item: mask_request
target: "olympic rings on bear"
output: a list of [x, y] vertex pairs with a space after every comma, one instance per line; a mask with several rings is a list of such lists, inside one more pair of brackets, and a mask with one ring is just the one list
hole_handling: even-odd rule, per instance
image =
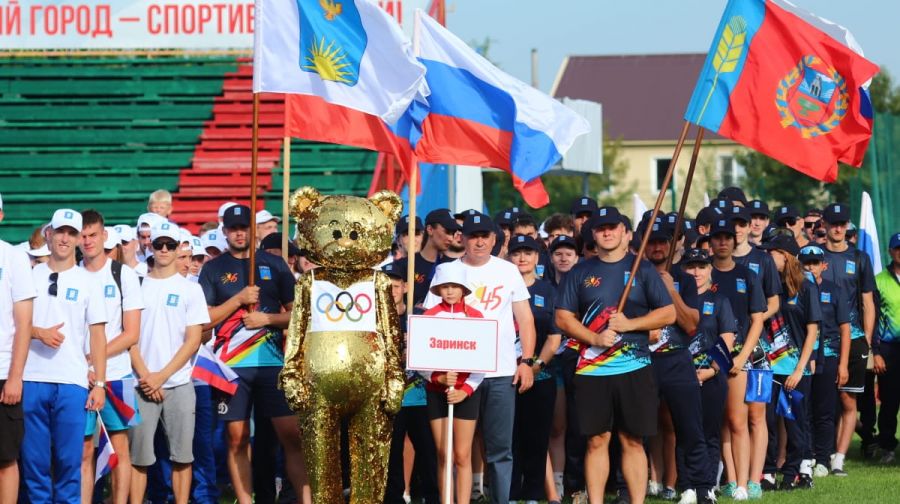
[[[320, 294], [316, 301], [315, 306], [318, 312], [324, 314], [329, 321], [334, 322], [339, 322], [346, 316], [349, 321], [354, 322], [360, 321], [373, 307], [373, 303], [371, 297], [364, 293], [360, 293], [355, 296], [351, 293], [347, 291], [342, 291], [335, 296], [327, 292]], [[321, 306], [324, 299], [327, 303], [325, 307]]]

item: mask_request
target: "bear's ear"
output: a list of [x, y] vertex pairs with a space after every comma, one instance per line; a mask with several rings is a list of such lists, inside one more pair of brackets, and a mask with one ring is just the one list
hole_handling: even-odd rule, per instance
[[391, 191], [383, 190], [371, 196], [369, 200], [376, 205], [382, 213], [384, 213], [391, 221], [396, 222], [399, 218], [403, 209], [403, 204], [401, 198], [395, 193]]
[[298, 189], [292, 195], [290, 201], [291, 214], [294, 218], [298, 222], [306, 218], [312, 217], [316, 208], [317, 208], [323, 199], [321, 194], [313, 187], [306, 186]]

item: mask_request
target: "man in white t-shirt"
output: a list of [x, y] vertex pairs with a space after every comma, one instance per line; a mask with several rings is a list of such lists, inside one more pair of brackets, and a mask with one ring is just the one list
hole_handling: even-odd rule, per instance
[[[17, 462], [24, 434], [23, 408], [22, 404], [23, 372], [31, 337], [34, 290], [30, 260], [26, 252], [0, 240], [0, 502], [17, 502], [19, 486], [19, 471]], [[0, 199], [0, 221], [3, 221], [2, 199]]]
[[154, 267], [144, 280], [141, 288], [145, 307], [141, 320], [141, 333], [139, 345], [131, 353], [133, 367], [139, 378], [138, 404], [142, 422], [129, 431], [133, 467], [131, 487], [131, 502], [143, 502], [147, 481], [147, 469], [155, 462], [154, 437], [158, 425], [161, 420], [167, 437], [172, 467], [172, 488], [176, 503], [188, 503], [191, 488], [193, 453], [192, 446], [194, 430], [196, 397], [191, 378], [193, 362], [200, 345], [203, 325], [209, 322], [205, 298], [199, 285], [188, 280], [177, 271], [176, 259], [181, 240], [179, 229], [172, 223], [163, 223], [151, 229], [151, 243], [154, 253]]
[[[108, 319], [105, 329], [107, 344], [106, 355], [107, 401], [100, 414], [117, 456], [118, 462], [112, 473], [112, 503], [125, 504], [128, 499], [131, 474], [131, 466], [127, 433], [129, 425], [139, 422], [136, 398], [132, 392], [135, 385], [129, 353], [131, 347], [138, 343], [143, 305], [140, 282], [133, 269], [109, 258], [104, 252], [108, 238], [102, 215], [94, 210], [84, 210], [82, 214], [81, 248], [83, 255], [81, 266], [95, 283], [101, 287]], [[82, 502], [91, 502], [94, 489], [95, 470], [93, 436], [97, 426], [96, 413], [89, 411], [85, 434], [82, 467]]]
[[[462, 268], [471, 293], [464, 302], [484, 313], [484, 318], [499, 320], [498, 371], [487, 374], [479, 387], [482, 391], [480, 418], [486, 460], [490, 477], [490, 498], [492, 503], [507, 503], [512, 479], [512, 447], [516, 392], [523, 393], [531, 388], [534, 378], [533, 368], [536, 336], [533, 317], [529, 302], [530, 294], [516, 266], [490, 255], [496, 239], [495, 227], [489, 216], [475, 213], [466, 216], [463, 226], [463, 243], [466, 254], [454, 262], [442, 264], [437, 268]], [[430, 292], [424, 303], [427, 309], [441, 301]], [[517, 360], [516, 341], [516, 325], [522, 351], [522, 360]]]
[[[82, 216], [72, 209], [59, 209], [52, 216], [48, 242], [51, 254], [48, 262], [34, 267], [32, 275], [37, 294], [34, 303], [32, 337], [24, 373], [23, 401], [26, 436], [22, 445], [21, 456], [24, 485], [29, 502], [79, 502], [81, 494], [82, 433], [86, 430], [87, 410], [101, 411], [105, 402], [106, 341], [105, 328], [107, 317], [102, 288], [86, 271], [76, 265], [75, 252], [81, 241]], [[89, 364], [93, 365], [93, 373], [89, 376]], [[90, 364], [85, 354], [91, 355]]]

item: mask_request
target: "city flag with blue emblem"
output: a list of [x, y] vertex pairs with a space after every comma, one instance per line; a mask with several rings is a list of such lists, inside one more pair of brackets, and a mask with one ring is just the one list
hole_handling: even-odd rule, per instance
[[872, 133], [872, 109], [867, 89], [868, 82], [878, 71], [878, 67], [863, 57], [861, 48], [846, 28], [804, 11], [784, 0], [729, 0], [685, 114], [685, 119], [767, 155], [811, 177], [828, 182], [836, 181], [839, 161], [860, 167]]
[[254, 57], [254, 92], [272, 92], [318, 96], [330, 103], [378, 116], [392, 124], [404, 113], [417, 93], [428, 95], [424, 85], [425, 68], [412, 56], [411, 45], [394, 20], [371, 0], [257, 0]]

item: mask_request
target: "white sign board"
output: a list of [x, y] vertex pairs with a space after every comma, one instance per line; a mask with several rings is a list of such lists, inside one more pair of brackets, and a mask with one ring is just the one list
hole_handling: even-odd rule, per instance
[[[94, 49], [188, 49], [199, 50], [252, 49], [255, 12], [253, 0], [8, 0], [0, 5], [0, 50]], [[397, 20], [408, 34], [412, 33], [413, 13], [416, 8], [428, 9], [429, 0], [379, 0], [378, 4]], [[264, 0], [271, 2], [292, 2], [297, 0]]]
[[499, 325], [497, 320], [472, 318], [455, 318], [419, 315], [408, 317], [407, 369], [414, 370], [471, 372], [484, 373], [496, 371], [498, 366]]

